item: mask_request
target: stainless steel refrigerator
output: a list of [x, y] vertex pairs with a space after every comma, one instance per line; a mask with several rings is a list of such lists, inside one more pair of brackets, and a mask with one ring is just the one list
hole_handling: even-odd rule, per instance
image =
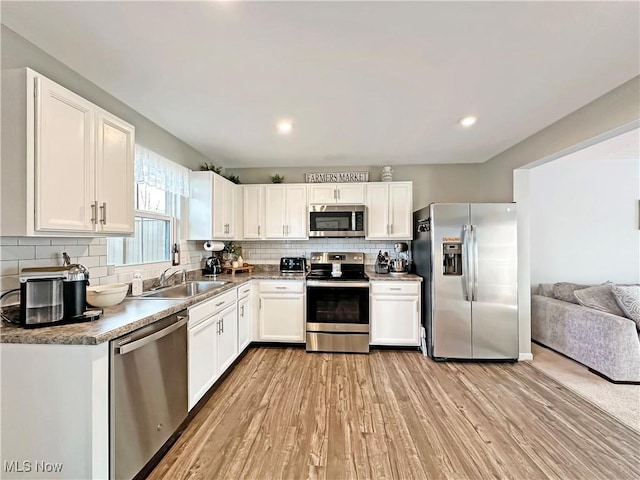
[[470, 204], [431, 204], [414, 213], [414, 239], [412, 243], [412, 255], [416, 273], [424, 278], [422, 285], [423, 350], [434, 359], [461, 359], [500, 360], [517, 359], [519, 353], [517, 287], [517, 233], [515, 204], [474, 203]]

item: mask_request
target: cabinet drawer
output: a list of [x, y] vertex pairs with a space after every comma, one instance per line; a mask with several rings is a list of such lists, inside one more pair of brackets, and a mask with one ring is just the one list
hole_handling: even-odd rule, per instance
[[238, 300], [239, 300], [246, 297], [250, 294], [251, 290], [251, 282], [248, 282], [238, 287], [237, 292], [237, 296]]
[[190, 328], [194, 326], [204, 319], [218, 312], [237, 301], [237, 289], [232, 290], [197, 304], [188, 309], [189, 319], [189, 326]]
[[404, 295], [418, 295], [420, 292], [420, 282], [412, 282], [406, 281], [402, 282], [384, 281], [377, 281], [379, 282], [371, 281], [371, 294]]
[[304, 282], [298, 281], [261, 281], [259, 285], [259, 290], [262, 294], [264, 292], [275, 293], [304, 293]]

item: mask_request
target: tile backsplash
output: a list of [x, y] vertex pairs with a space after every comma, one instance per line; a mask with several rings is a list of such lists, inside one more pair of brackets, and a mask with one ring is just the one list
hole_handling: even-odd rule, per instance
[[[144, 279], [157, 278], [163, 270], [169, 266], [169, 262], [125, 267], [107, 266], [107, 238], [51, 238], [29, 237], [0, 237], [0, 293], [19, 287], [19, 273], [22, 268], [62, 265], [62, 252], [67, 252], [73, 263], [80, 263], [89, 269], [91, 284], [128, 283], [132, 281], [134, 270], [142, 270]], [[358, 238], [347, 239], [339, 238], [322, 238], [303, 241], [236, 241], [242, 248], [242, 254], [245, 261], [252, 264], [277, 264], [282, 256], [303, 256], [309, 258], [312, 252], [321, 251], [365, 252], [365, 263], [374, 264], [378, 251], [388, 251], [393, 258], [394, 242], [368, 241]], [[180, 265], [174, 268], [192, 270], [203, 268], [204, 259], [212, 255], [203, 248], [204, 241], [182, 241], [180, 245]], [[11, 296], [3, 304], [15, 302], [15, 298]]]
[[379, 251], [389, 252], [390, 256], [394, 256], [394, 241], [387, 242], [381, 241], [367, 241], [361, 238], [320, 238], [304, 241], [243, 241], [237, 242], [242, 248], [243, 259], [247, 262], [253, 264], [261, 264], [278, 263], [281, 257], [288, 256], [303, 256], [309, 259], [311, 252], [334, 251], [357, 252], [365, 252], [365, 264], [374, 264]]

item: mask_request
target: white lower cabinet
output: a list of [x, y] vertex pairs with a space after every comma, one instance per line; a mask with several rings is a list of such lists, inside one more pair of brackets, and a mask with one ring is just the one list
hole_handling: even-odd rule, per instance
[[258, 340], [269, 342], [282, 342], [303, 343], [305, 339], [305, 290], [303, 281], [261, 281], [259, 285], [259, 325]]
[[241, 353], [248, 347], [252, 340], [252, 329], [253, 319], [252, 310], [253, 312], [252, 303], [254, 297], [252, 293], [252, 283], [249, 282], [238, 287], [238, 301], [237, 305], [238, 319], [238, 353]]
[[211, 316], [206, 320], [194, 327], [188, 329], [188, 347], [189, 351], [188, 358], [188, 396], [189, 400], [188, 404], [189, 411], [213, 384], [217, 377], [217, 370], [216, 366], [217, 356], [216, 348], [217, 342], [217, 320], [215, 316]]
[[215, 382], [233, 362], [238, 355], [238, 338], [237, 293], [235, 289], [193, 306], [189, 308], [188, 339], [188, 407], [190, 411]]
[[222, 375], [231, 365], [238, 355], [238, 324], [237, 307], [234, 305], [221, 312], [218, 316], [218, 342], [217, 356], [218, 376]]
[[420, 282], [413, 282], [371, 281], [370, 314], [370, 325], [371, 329], [370, 344], [375, 345], [404, 346], [420, 346]]

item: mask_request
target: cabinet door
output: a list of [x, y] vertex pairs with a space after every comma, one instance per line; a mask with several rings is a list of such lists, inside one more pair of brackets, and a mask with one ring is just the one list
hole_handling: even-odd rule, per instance
[[188, 240], [209, 240], [214, 238], [213, 231], [213, 223], [214, 219], [213, 208], [214, 203], [213, 192], [213, 188], [214, 176], [213, 172], [201, 171], [195, 171], [190, 173], [190, 190], [189, 205]]
[[309, 204], [332, 204], [336, 203], [337, 197], [337, 192], [335, 184], [320, 184], [316, 185], [309, 185]]
[[284, 186], [278, 185], [267, 185], [265, 188], [265, 205], [269, 206], [265, 210], [265, 239], [285, 238], [285, 233], [286, 219], [285, 215], [286, 211], [286, 191]]
[[388, 183], [370, 183], [367, 187], [366, 191], [367, 205], [367, 239], [387, 239], [389, 222], [388, 211]]
[[218, 319], [218, 345], [217, 354], [218, 376], [225, 372], [234, 361], [238, 354], [238, 327], [237, 308], [235, 304], [232, 307], [228, 308], [219, 314]]
[[304, 342], [304, 320], [305, 316], [304, 307], [304, 296], [297, 294], [277, 294], [261, 293], [259, 299], [259, 339], [263, 341], [286, 342]]
[[264, 198], [264, 187], [253, 185], [251, 186], [243, 186], [243, 205], [244, 215], [243, 222], [244, 230], [243, 234], [245, 239], [260, 239], [264, 238], [264, 218], [265, 212], [264, 207], [265, 203]]
[[337, 203], [342, 204], [365, 204], [365, 185], [356, 183], [352, 184], [346, 183], [348, 184], [338, 184], [336, 188]]
[[412, 182], [393, 182], [389, 184], [389, 234], [390, 238], [399, 239], [412, 239], [412, 210], [413, 206], [412, 191]]
[[252, 320], [251, 315], [251, 295], [238, 301], [238, 353], [241, 353], [251, 342], [251, 324]]
[[372, 295], [370, 308], [371, 316], [371, 344], [378, 345], [419, 346], [420, 342], [420, 331], [419, 296]]
[[212, 316], [206, 320], [194, 327], [188, 329], [188, 385], [189, 411], [208, 390], [218, 377], [216, 364], [217, 358], [217, 327], [218, 317]]
[[294, 185], [286, 187], [286, 215], [287, 219], [285, 231], [286, 237], [292, 239], [308, 239], [307, 222], [308, 213], [307, 196], [307, 189], [306, 185]]
[[213, 238], [218, 239], [223, 239], [227, 237], [227, 226], [225, 212], [228, 207], [228, 193], [225, 182], [227, 180], [217, 174], [213, 174], [213, 203], [210, 207], [212, 214]]
[[111, 233], [134, 234], [134, 127], [103, 110], [99, 110], [97, 117], [96, 182], [98, 209], [99, 215], [98, 231], [105, 233]]
[[89, 102], [44, 77], [36, 77], [35, 156], [35, 229], [41, 231], [92, 232], [95, 228], [95, 149], [95, 106]]

